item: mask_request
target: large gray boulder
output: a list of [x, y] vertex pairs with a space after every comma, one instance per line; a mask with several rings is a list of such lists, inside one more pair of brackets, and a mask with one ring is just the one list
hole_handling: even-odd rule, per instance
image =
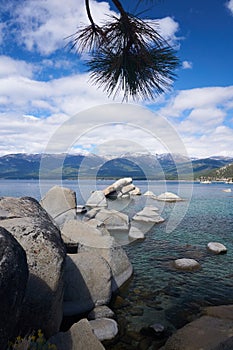
[[128, 230], [129, 228], [129, 217], [125, 214], [113, 209], [102, 209], [96, 213], [95, 218], [96, 219], [104, 223], [106, 228], [111, 231], [116, 230]]
[[132, 219], [134, 221], [140, 221], [142, 222], [156, 224], [161, 223], [165, 221], [159, 214], [158, 212], [158, 208], [151, 206], [146, 206], [139, 212], [134, 215]]
[[156, 224], [157, 224], [161, 223], [165, 221], [159, 214], [158, 212], [158, 208], [157, 208], [153, 206], [145, 206], [142, 210], [134, 215], [131, 221], [131, 224], [129, 232], [129, 237], [131, 240], [138, 239], [144, 239], [146, 233]]
[[76, 218], [76, 210], [77, 204], [75, 191], [71, 190], [71, 189], [59, 186], [54, 186], [47, 192], [40, 202], [41, 206], [46, 210], [59, 226], [62, 226], [65, 221]]
[[121, 188], [117, 195], [118, 198], [125, 198], [129, 196], [132, 192], [133, 191], [135, 190], [135, 187], [132, 183], [128, 185]]
[[99, 232], [101, 232], [102, 235], [110, 235], [110, 233], [107, 229], [104, 223], [94, 218], [95, 219], [91, 219], [87, 221], [86, 220], [86, 224], [92, 227], [92, 228], [96, 228]]
[[103, 257], [107, 261], [110, 266], [112, 273], [112, 291], [114, 291], [122, 285], [125, 281], [129, 279], [133, 271], [132, 266], [123, 248], [116, 243], [115, 239], [111, 236], [98, 234], [98, 230], [90, 226], [85, 223], [81, 223], [75, 220], [65, 223], [62, 230], [62, 234], [64, 237], [68, 237], [74, 242], [78, 243], [78, 252], [88, 251], [89, 252], [95, 253]]
[[62, 232], [62, 236], [65, 242], [68, 239], [72, 241], [77, 243], [83, 238], [88, 239], [89, 236], [91, 241], [92, 238], [94, 243], [95, 244], [96, 237], [103, 236], [103, 235], [102, 231], [98, 228], [91, 224], [93, 219], [90, 219], [90, 225], [88, 220], [88, 222], [84, 222], [76, 220], [72, 220], [68, 222], [65, 223], [61, 231]]
[[50, 338], [49, 341], [52, 344], [56, 345], [56, 350], [103, 350], [105, 349], [101, 343], [98, 339], [94, 334], [92, 328], [87, 319], [83, 319], [73, 325], [68, 332], [61, 332]]
[[111, 194], [116, 193], [116, 195], [120, 192], [122, 188], [131, 184], [132, 184], [132, 178], [130, 177], [126, 178], [122, 178], [118, 180], [111, 185], [104, 189], [103, 192], [106, 197], [111, 196]]
[[141, 191], [140, 188], [136, 187], [135, 186], [134, 191], [133, 189], [130, 193], [130, 195], [134, 196], [138, 196], [141, 195]]
[[20, 198], [2, 197], [0, 201], [1, 218], [0, 225], [8, 230], [22, 246], [26, 252], [29, 271], [29, 277], [22, 311], [20, 321], [21, 331], [26, 333], [31, 330], [42, 329], [46, 337], [50, 336], [58, 331], [62, 320], [62, 305], [64, 286], [63, 277], [65, 261], [65, 248], [59, 230], [55, 225], [47, 213], [34, 198], [26, 197]]
[[91, 207], [107, 207], [107, 201], [105, 196], [103, 192], [101, 191], [94, 191], [90, 196], [87, 201], [86, 204], [86, 206]]
[[105, 258], [105, 260], [109, 263], [112, 273], [112, 291], [116, 291], [120, 287], [130, 278], [133, 272], [132, 266], [124, 250], [120, 246], [116, 244], [115, 240], [112, 240], [113, 237], [104, 236], [105, 242], [100, 242], [99, 246], [93, 246], [93, 244], [88, 245], [84, 242], [80, 242], [78, 250], [79, 252], [86, 251], [91, 252], [95, 252]]
[[96, 208], [98, 207], [94, 208], [93, 208], [88, 211], [85, 215], [83, 219], [83, 221], [87, 221], [95, 218], [96, 214], [102, 209], [100, 208]]
[[232, 350], [233, 348], [233, 336], [232, 336], [226, 340], [223, 341], [216, 346], [217, 347], [212, 348], [212, 350]]
[[128, 235], [131, 240], [143, 240], [145, 238], [145, 234], [151, 227], [151, 225], [147, 226], [139, 224], [137, 222], [135, 223], [131, 223], [131, 227], [130, 228], [129, 233]]
[[92, 253], [85, 252], [76, 254], [67, 255], [66, 261], [65, 276], [64, 309], [64, 315], [77, 315], [92, 310], [95, 306], [108, 304], [111, 298], [111, 270], [106, 260], [99, 255]]
[[0, 316], [0, 349], [5, 349], [7, 343], [11, 337], [15, 337], [17, 333], [17, 325], [22, 306], [23, 299], [25, 294], [28, 277], [28, 269], [25, 251], [23, 249], [17, 241], [8, 231], [1, 227], [0, 228]]

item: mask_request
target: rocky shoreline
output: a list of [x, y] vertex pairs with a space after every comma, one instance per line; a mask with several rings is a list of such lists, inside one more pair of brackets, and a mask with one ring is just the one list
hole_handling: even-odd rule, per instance
[[[85, 207], [78, 206], [75, 192], [68, 188], [56, 186], [49, 190], [40, 203], [29, 197], [16, 198], [10, 197], [0, 197], [0, 238], [2, 242], [0, 251], [1, 293], [0, 309], [2, 317], [0, 323], [0, 349], [5, 350], [9, 339], [41, 329], [46, 338], [60, 350], [104, 349], [103, 343], [117, 336], [119, 328], [112, 311], [108, 307], [113, 295], [133, 274], [133, 268], [122, 246], [118, 244], [111, 234], [114, 230], [123, 230], [128, 233], [129, 241], [144, 239], [147, 231], [154, 225], [164, 221], [155, 206], [148, 206], [129, 219], [128, 215], [108, 208], [108, 198], [120, 200], [132, 196], [141, 195], [140, 189], [134, 187], [131, 178], [124, 178], [117, 181], [102, 191], [94, 191], [90, 196]], [[184, 338], [185, 330], [171, 337], [165, 346], [164, 343], [168, 336], [160, 324], [149, 329], [149, 338], [161, 339], [157, 346], [164, 346], [164, 350], [194, 350], [195, 348], [177, 345]], [[157, 196], [152, 193], [144, 193], [159, 201], [176, 202], [183, 200], [173, 193], [167, 192]], [[60, 333], [62, 321], [65, 317], [82, 320], [72, 323], [66, 331]], [[226, 252], [226, 248], [213, 241], [208, 249], [215, 249], [215, 254]], [[155, 344], [144, 341], [143, 349], [156, 349]], [[220, 338], [221, 342], [229, 341], [230, 331]], [[203, 349], [219, 350], [224, 348], [203, 347]], [[148, 335], [146, 330], [145, 340]]]

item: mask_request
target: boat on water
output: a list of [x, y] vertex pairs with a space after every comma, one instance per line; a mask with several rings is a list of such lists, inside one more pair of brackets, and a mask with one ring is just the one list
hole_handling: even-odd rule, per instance
[[221, 191], [226, 192], [228, 193], [231, 192], [231, 188], [227, 189], [224, 189]]
[[210, 184], [213, 182], [210, 180], [200, 180], [200, 183], [205, 184]]

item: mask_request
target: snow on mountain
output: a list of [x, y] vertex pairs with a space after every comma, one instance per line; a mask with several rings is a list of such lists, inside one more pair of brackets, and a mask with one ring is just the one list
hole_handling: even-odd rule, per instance
[[63, 178], [77, 178], [77, 176], [90, 177], [96, 176], [99, 177], [122, 177], [129, 176], [135, 178], [166, 179], [177, 179], [178, 173], [186, 178], [190, 177], [193, 172], [196, 176], [203, 175], [207, 172], [220, 168], [228, 164], [233, 163], [233, 159], [228, 157], [216, 156], [208, 158], [190, 160], [188, 157], [178, 154], [172, 154], [168, 153], [160, 154], [145, 152], [137, 152], [133, 153], [127, 152], [118, 156], [113, 155], [103, 156], [90, 153], [81, 152], [76, 154], [28, 154], [24, 153], [16, 154], [11, 154], [0, 157], [0, 178], [38, 178], [40, 173], [41, 159], [43, 160], [43, 166], [44, 176], [48, 176], [48, 178], [55, 178], [62, 173]]

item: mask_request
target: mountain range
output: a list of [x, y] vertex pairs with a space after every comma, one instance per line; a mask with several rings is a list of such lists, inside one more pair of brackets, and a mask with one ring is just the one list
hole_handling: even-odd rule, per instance
[[226, 179], [233, 181], [233, 163], [232, 163], [225, 165], [219, 169], [213, 170], [211, 172], [207, 175], [213, 179]]
[[0, 157], [0, 178], [11, 179], [35, 179], [42, 178], [54, 179], [62, 177], [65, 179], [76, 179], [77, 177], [94, 178], [112, 178], [131, 177], [134, 179], [154, 179], [159, 180], [163, 179], [172, 180], [177, 178], [187, 180], [197, 179], [202, 176], [207, 176], [214, 173], [220, 169], [226, 167], [233, 174], [233, 166], [229, 167], [233, 162], [233, 158], [227, 157], [213, 157], [201, 159], [193, 159], [191, 160], [187, 157], [177, 154], [127, 153], [117, 157], [109, 156], [101, 156], [93, 154], [83, 155], [85, 154], [28, 154], [21, 153], [17, 154], [11, 154]]

